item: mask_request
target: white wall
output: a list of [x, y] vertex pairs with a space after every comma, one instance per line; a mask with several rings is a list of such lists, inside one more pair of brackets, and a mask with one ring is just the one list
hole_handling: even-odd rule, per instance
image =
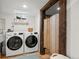
[[0, 18], [0, 44], [3, 40], [3, 32], [5, 28], [5, 19]]
[[78, 47], [79, 43], [79, 25], [78, 27], [79, 23], [79, 0], [69, 0], [71, 1], [68, 0], [68, 4], [67, 15], [67, 25], [68, 23], [67, 28], [67, 54], [70, 58], [71, 56], [71, 59], [79, 59], [79, 45]]
[[71, 14], [71, 6], [70, 8], [71, 4], [70, 6], [70, 0], [68, 0], [67, 3], [67, 56], [70, 57], [71, 55], [71, 34], [70, 36], [71, 32], [71, 18], [70, 20]]
[[40, 10], [35, 11], [37, 12], [35, 18], [35, 31], [37, 31], [40, 35]]
[[[14, 20], [16, 18], [16, 15], [15, 14], [0, 14], [0, 18], [2, 18], [5, 19], [5, 31], [7, 31], [7, 29], [11, 29], [12, 28], [12, 24], [13, 24]], [[34, 16], [28, 16], [26, 15], [29, 24], [28, 27], [33, 27], [34, 28], [34, 25], [35, 23], [34, 23], [35, 17]], [[21, 26], [21, 28], [18, 27], [17, 25], [16, 27], [18, 27], [18, 28], [13, 29], [16, 31], [16, 30], [21, 30], [22, 29], [22, 30], [25, 30], [25, 28], [27, 28], [27, 26], [24, 27], [24, 26]], [[22, 29], [23, 27], [24, 29]], [[18, 29], [19, 28], [19, 29]]]

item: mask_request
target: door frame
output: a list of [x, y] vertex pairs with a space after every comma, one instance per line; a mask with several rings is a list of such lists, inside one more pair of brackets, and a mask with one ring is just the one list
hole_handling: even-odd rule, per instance
[[67, 36], [66, 38], [67, 33], [67, 29], [66, 31], [67, 26], [66, 13], [66, 0], [49, 0], [47, 4], [40, 10], [40, 14], [41, 18], [39, 19], [41, 19], [40, 28], [40, 54], [43, 55], [45, 54], [44, 41], [44, 34], [43, 36], [44, 32], [44, 19], [46, 15], [45, 12], [47, 10], [57, 2], [59, 1], [59, 5], [60, 9], [59, 14], [59, 53], [65, 55], [66, 55], [66, 44]]

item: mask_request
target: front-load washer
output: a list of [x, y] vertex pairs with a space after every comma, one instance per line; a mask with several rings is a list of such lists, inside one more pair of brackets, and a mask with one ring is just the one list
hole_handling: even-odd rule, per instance
[[37, 52], [39, 49], [39, 36], [37, 32], [36, 33], [32, 32], [28, 32], [24, 34], [24, 46], [25, 50], [24, 48], [24, 53], [28, 53]]
[[6, 34], [6, 44], [5, 42], [6, 48], [6, 56], [11, 56], [18, 55], [23, 53], [23, 33], [13, 32], [9, 32], [7, 33]]

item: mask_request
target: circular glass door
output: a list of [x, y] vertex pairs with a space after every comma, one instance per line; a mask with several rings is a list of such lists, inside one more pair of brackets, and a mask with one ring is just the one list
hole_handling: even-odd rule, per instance
[[7, 47], [11, 50], [19, 50], [17, 49], [21, 48], [22, 44], [22, 39], [21, 38], [17, 36], [14, 36], [10, 38], [7, 42]]
[[27, 37], [25, 43], [27, 47], [32, 48], [36, 46], [38, 42], [37, 37], [33, 35], [31, 35]]

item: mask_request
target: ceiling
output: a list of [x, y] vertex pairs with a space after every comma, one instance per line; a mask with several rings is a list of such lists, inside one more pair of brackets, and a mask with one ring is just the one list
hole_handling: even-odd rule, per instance
[[[20, 14], [33, 15], [35, 14], [37, 10], [42, 8], [48, 1], [49, 0], [0, 0], [0, 13], [2, 13], [6, 14], [4, 13], [9, 14], [17, 14], [15, 13]], [[24, 8], [21, 6], [26, 5], [27, 5], [27, 8]]]

